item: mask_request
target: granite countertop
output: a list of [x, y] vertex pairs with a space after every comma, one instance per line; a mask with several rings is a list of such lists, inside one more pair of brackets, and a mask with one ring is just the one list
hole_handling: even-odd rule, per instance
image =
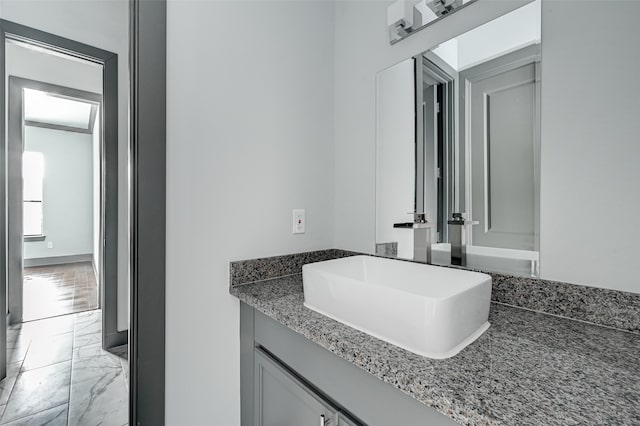
[[500, 304], [492, 302], [489, 320], [492, 326], [482, 336], [454, 357], [443, 360], [425, 358], [363, 333], [304, 307], [301, 274], [231, 287], [230, 293], [259, 311], [428, 406], [462, 424], [483, 425], [564, 425], [581, 424], [640, 425], [640, 335]]

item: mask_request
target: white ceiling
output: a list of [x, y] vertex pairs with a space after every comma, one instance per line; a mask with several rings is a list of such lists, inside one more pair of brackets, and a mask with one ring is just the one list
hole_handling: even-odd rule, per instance
[[24, 115], [25, 121], [32, 121], [54, 125], [72, 127], [86, 130], [90, 128], [91, 109], [92, 104], [86, 102], [60, 97], [41, 91], [29, 89], [24, 89]]

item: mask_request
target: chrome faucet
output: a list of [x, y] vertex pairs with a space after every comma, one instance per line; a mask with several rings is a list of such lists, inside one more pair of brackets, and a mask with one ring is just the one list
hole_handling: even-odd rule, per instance
[[408, 228], [413, 229], [414, 235], [414, 243], [413, 260], [418, 262], [431, 264], [432, 262], [431, 231], [436, 225], [427, 221], [427, 213], [422, 213], [414, 212], [409, 214], [413, 214], [414, 222], [398, 223], [394, 224], [394, 228]]
[[466, 248], [468, 241], [469, 226], [478, 224], [480, 222], [465, 219], [465, 214], [461, 213], [452, 213], [452, 219], [448, 221], [448, 225], [449, 241], [451, 245], [451, 265], [463, 266], [467, 266], [466, 252]]

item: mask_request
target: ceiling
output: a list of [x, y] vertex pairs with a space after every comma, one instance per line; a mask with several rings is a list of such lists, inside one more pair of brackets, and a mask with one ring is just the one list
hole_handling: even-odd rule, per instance
[[67, 98], [42, 91], [30, 89], [24, 89], [24, 117], [26, 124], [41, 124], [53, 127], [68, 128], [67, 130], [76, 130], [80, 131], [91, 132], [93, 128], [97, 107], [95, 104], [80, 100]]

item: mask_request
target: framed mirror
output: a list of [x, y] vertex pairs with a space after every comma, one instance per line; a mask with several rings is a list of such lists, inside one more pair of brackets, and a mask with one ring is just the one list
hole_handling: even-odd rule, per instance
[[540, 133], [541, 3], [537, 0], [378, 73], [376, 85], [377, 134], [376, 187], [376, 254], [444, 265], [456, 265], [475, 269], [531, 276], [539, 276]]

